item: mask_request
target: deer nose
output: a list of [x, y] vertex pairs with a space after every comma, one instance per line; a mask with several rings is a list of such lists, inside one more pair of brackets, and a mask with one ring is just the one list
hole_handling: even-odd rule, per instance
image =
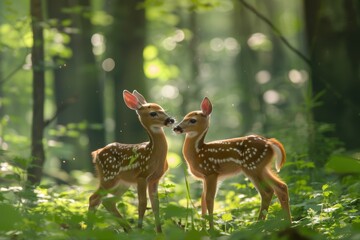
[[171, 125], [175, 123], [175, 119], [170, 117], [165, 120], [165, 125], [168, 126], [166, 125]]
[[174, 128], [173, 129], [174, 132], [179, 133], [183, 133], [183, 130], [179, 125]]

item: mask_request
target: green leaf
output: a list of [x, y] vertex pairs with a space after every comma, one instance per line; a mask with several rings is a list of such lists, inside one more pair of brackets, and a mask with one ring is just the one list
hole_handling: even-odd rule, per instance
[[222, 215], [222, 220], [226, 222], [231, 221], [233, 218], [231, 213], [226, 213]]
[[157, 57], [158, 55], [158, 49], [153, 45], [148, 45], [148, 47], [147, 45], [143, 51], [143, 55], [144, 59], [149, 60], [151, 60]]
[[184, 218], [188, 216], [189, 212], [189, 210], [183, 207], [174, 205], [173, 204], [169, 204], [164, 210], [166, 218], [176, 217], [177, 218]]
[[0, 204], [0, 210], [1, 214], [0, 221], [0, 230], [5, 231], [16, 230], [15, 226], [16, 224], [21, 222], [22, 218], [21, 215], [18, 210], [13, 207], [12, 205], [6, 204]]
[[340, 155], [335, 155], [331, 156], [328, 162], [325, 167], [326, 167], [326, 170], [333, 172], [344, 174], [345, 173], [360, 173], [360, 161], [354, 158], [348, 156]]
[[136, 152], [138, 151], [134, 148], [133, 147], [132, 151], [134, 154], [131, 158], [129, 164], [130, 165], [134, 163], [138, 158], [140, 154]]
[[331, 191], [324, 191], [323, 194], [323, 196], [327, 197], [331, 195], [330, 194], [334, 193]]

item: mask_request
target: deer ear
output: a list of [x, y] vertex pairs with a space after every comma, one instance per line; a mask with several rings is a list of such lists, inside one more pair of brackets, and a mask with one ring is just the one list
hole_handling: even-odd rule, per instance
[[212, 105], [210, 101], [207, 97], [205, 97], [202, 102], [201, 105], [201, 109], [203, 114], [207, 116], [209, 116], [211, 114], [212, 110]]
[[136, 96], [141, 104], [146, 104], [147, 102], [143, 96], [144, 95], [142, 95], [138, 92], [135, 90], [133, 92], [134, 97], [135, 96]]
[[137, 110], [142, 106], [137, 97], [128, 91], [126, 90], [123, 91], [123, 96], [125, 104], [131, 109], [133, 110]]

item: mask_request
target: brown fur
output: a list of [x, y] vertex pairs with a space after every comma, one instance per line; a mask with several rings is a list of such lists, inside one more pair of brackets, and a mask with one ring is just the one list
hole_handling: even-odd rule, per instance
[[194, 111], [187, 114], [184, 118], [173, 130], [178, 133], [185, 133], [186, 135], [183, 147], [183, 154], [189, 168], [190, 173], [196, 178], [203, 181], [203, 191], [201, 199], [202, 211], [202, 215], [209, 214], [209, 220], [210, 228], [213, 228], [213, 212], [214, 202], [218, 181], [242, 172], [251, 180], [261, 196], [261, 205], [258, 220], [264, 220], [274, 192], [276, 194], [285, 213], [287, 218], [291, 223], [291, 217], [289, 205], [289, 199], [287, 186], [272, 169], [271, 163], [276, 153], [272, 146], [277, 146], [280, 150], [281, 157], [280, 162], [280, 169], [286, 161], [286, 154], [283, 145], [277, 140], [273, 138], [269, 139], [259, 136], [253, 135], [237, 138], [221, 140], [206, 143], [204, 140], [209, 127], [210, 117], [212, 107], [209, 100], [206, 97], [201, 104], [202, 111]]
[[[128, 107], [137, 111], [141, 123], [147, 132], [150, 138], [149, 142], [134, 144], [129, 144], [113, 143], [92, 152], [92, 160], [95, 165], [100, 182], [99, 187], [96, 192], [91, 195], [89, 199], [89, 211], [93, 211], [102, 203], [108, 211], [118, 218], [120, 224], [126, 232], [131, 229], [128, 223], [123, 219], [116, 206], [117, 203], [130, 185], [136, 185], [138, 192], [138, 210], [139, 216], [138, 227], [142, 228], [143, 218], [145, 213], [147, 202], [146, 194], [148, 190], [151, 205], [155, 216], [156, 230], [161, 233], [161, 227], [159, 214], [158, 183], [168, 168], [166, 157], [168, 148], [166, 139], [163, 128], [174, 122], [159, 105], [152, 103], [146, 103], [145, 99], [139, 93], [135, 92], [134, 95], [124, 90], [124, 99]], [[150, 114], [155, 112], [156, 115]], [[111, 197], [107, 197], [110, 193]]]

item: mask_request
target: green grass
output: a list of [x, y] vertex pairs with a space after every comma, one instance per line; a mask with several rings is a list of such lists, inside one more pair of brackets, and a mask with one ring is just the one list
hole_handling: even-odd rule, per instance
[[316, 171], [314, 166], [300, 161], [295, 164], [290, 164], [283, 169], [284, 180], [288, 183], [291, 199], [291, 209], [293, 217], [293, 223], [290, 227], [281, 217], [281, 208], [275, 197], [268, 213], [267, 221], [256, 222], [260, 201], [258, 194], [251, 183], [242, 177], [236, 177], [223, 183], [218, 192], [215, 207], [215, 230], [211, 232], [204, 228], [204, 220], [200, 215], [200, 197], [201, 191], [200, 182], [196, 182], [186, 175], [184, 182], [184, 174], [178, 183], [176, 177], [170, 173], [161, 181], [159, 192], [163, 230], [163, 234], [156, 234], [154, 228], [154, 220], [151, 209], [147, 210], [144, 223], [144, 229], [140, 230], [136, 229], [137, 215], [137, 199], [135, 190], [128, 191], [118, 205], [119, 210], [133, 227], [133, 231], [125, 234], [114, 218], [101, 207], [94, 215], [87, 215], [87, 202], [90, 195], [95, 189], [96, 181], [90, 174], [77, 171], [73, 173], [73, 179], [78, 179], [71, 185], [58, 185], [44, 178], [43, 185], [33, 188], [25, 185], [23, 169], [13, 163], [2, 163], [0, 198], [0, 239], [132, 239], [273, 239], [337, 239], [360, 239], [360, 178], [358, 173], [346, 173], [343, 166], [340, 173], [334, 172], [332, 168], [336, 167], [339, 161], [347, 162], [351, 160], [351, 166], [359, 164], [358, 160], [337, 156], [330, 158], [330, 167], [320, 171]]

